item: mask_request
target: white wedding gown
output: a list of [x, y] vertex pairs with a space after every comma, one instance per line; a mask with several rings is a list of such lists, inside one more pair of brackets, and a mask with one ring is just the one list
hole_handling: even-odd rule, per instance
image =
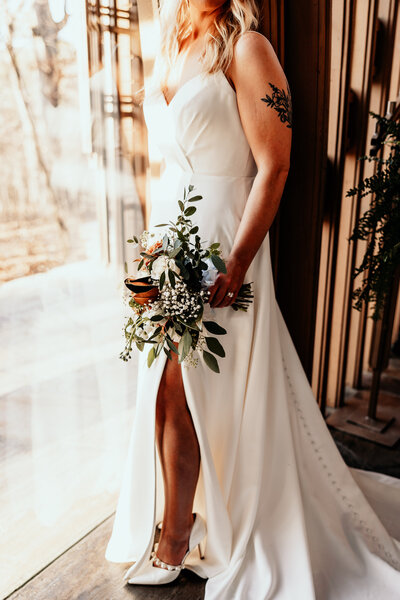
[[[220, 374], [213, 373], [200, 359], [198, 367], [182, 367], [183, 383], [201, 450], [201, 466], [193, 510], [205, 518], [208, 530], [204, 561], [193, 551], [185, 565], [200, 576], [206, 578], [206, 600], [400, 600], [400, 480], [347, 467], [338, 451], [321, 414], [276, 301], [271, 270], [269, 240], [267, 234], [243, 281], [253, 283], [255, 298], [247, 313], [227, 307], [213, 309], [207, 304], [206, 314], [229, 332], [220, 338], [227, 356], [219, 359]], [[168, 105], [161, 91], [147, 95], [143, 106], [150, 137], [158, 145], [166, 161], [158, 197], [152, 198], [150, 226], [175, 218], [184, 187], [192, 183], [203, 197], [192, 220], [199, 225], [202, 240], [220, 241], [224, 258], [229, 254], [257, 168], [240, 122], [235, 93], [223, 73], [196, 75], [183, 84]], [[136, 411], [113, 529], [106, 551], [106, 559], [115, 562], [134, 562], [124, 577], [132, 577], [149, 560], [156, 524], [163, 516], [163, 484], [155, 437], [155, 408], [158, 387], [167, 358], [163, 351], [150, 368], [146, 367], [147, 348], [139, 357]]]

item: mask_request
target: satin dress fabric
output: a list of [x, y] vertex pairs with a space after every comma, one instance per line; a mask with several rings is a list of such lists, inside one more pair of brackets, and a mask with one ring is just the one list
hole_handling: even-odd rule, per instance
[[[205, 318], [216, 321], [228, 331], [220, 338], [227, 356], [219, 359], [220, 374], [210, 371], [201, 358], [197, 367], [182, 367], [183, 385], [200, 446], [201, 464], [193, 510], [205, 518], [208, 530], [203, 561], [194, 551], [184, 564], [206, 581], [205, 600], [398, 600], [400, 596], [400, 479], [347, 467], [332, 438], [316, 402], [276, 300], [271, 269], [269, 238], [267, 233], [243, 280], [253, 282], [254, 300], [247, 312], [206, 306]], [[193, 184], [195, 192], [203, 196], [192, 219], [199, 226], [201, 239], [221, 243], [222, 256], [228, 257], [257, 169], [242, 127], [235, 92], [222, 72], [196, 74], [182, 85], [168, 105], [161, 91], [146, 95], [144, 113], [151, 143], [156, 143], [166, 161], [157, 196], [152, 198], [149, 227], [175, 219], [184, 187]], [[163, 518], [164, 495], [159, 456], [155, 442], [155, 409], [158, 388], [167, 358], [163, 351], [149, 369], [146, 365], [147, 350], [139, 355], [136, 409], [112, 533], [105, 554], [107, 561], [133, 563], [124, 576], [133, 577], [148, 562], [153, 543], [156, 523]]]

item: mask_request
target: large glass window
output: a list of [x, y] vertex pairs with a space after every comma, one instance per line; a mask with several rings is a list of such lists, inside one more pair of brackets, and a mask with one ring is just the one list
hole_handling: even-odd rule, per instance
[[130, 258], [124, 239], [143, 228], [146, 152], [141, 106], [133, 101], [135, 90], [142, 86], [142, 66], [135, 4], [131, 2], [106, 2], [50, 0], [6, 1], [1, 3], [0, 36], [0, 121], [1, 125], [0, 160], [0, 281], [1, 360], [0, 365], [0, 534], [0, 597], [9, 594], [114, 511], [133, 417], [136, 380], [134, 359], [127, 365], [118, 359], [123, 345], [123, 262]]

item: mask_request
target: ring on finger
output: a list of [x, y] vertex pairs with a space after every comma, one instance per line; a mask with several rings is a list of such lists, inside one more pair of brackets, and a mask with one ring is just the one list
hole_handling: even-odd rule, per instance
[[234, 294], [233, 292], [227, 292], [227, 294], [226, 295], [231, 298], [235, 295]]

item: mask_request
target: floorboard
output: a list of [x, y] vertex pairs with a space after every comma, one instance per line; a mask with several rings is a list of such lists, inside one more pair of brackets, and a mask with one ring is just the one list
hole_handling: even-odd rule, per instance
[[183, 571], [176, 582], [163, 586], [135, 586], [124, 582], [123, 574], [130, 564], [111, 563], [104, 558], [105, 547], [110, 536], [114, 516], [111, 516], [81, 540], [59, 557], [21, 588], [9, 596], [9, 600], [192, 600], [202, 600], [204, 596], [204, 589], [205, 581], [188, 570]]

